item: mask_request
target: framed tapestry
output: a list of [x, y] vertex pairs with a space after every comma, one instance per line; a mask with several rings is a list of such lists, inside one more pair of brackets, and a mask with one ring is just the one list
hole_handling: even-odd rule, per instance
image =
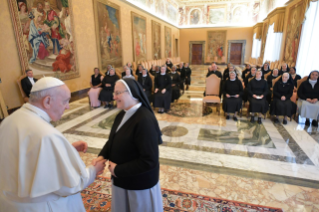
[[219, 31], [208, 31], [207, 34], [207, 57], [206, 62], [221, 62], [225, 60], [226, 39], [227, 32], [226, 30], [223, 30]]
[[161, 59], [161, 25], [158, 23], [152, 20], [152, 44], [153, 52], [152, 57], [154, 60]]
[[133, 57], [135, 62], [147, 61], [147, 52], [146, 28], [146, 18], [137, 14], [133, 12], [131, 12], [132, 22], [132, 28], [133, 52]]
[[303, 19], [300, 17], [303, 17], [303, 3], [301, 0], [300, 2], [292, 6], [289, 11], [287, 28], [286, 35], [284, 53], [284, 61], [289, 62], [296, 63], [299, 45], [301, 33]]
[[173, 57], [172, 56], [172, 36], [171, 29], [165, 26], [164, 28], [165, 38], [165, 58]]
[[121, 30], [120, 11], [120, 7], [117, 5], [112, 3], [105, 0], [94, 0], [94, 6], [96, 37], [97, 41], [98, 57], [99, 67], [104, 73], [107, 69], [107, 65], [111, 65], [114, 67], [120, 67], [123, 65], [122, 48]]
[[76, 44], [74, 34], [74, 29], [71, 0], [40, 0], [36, 1], [26, 0], [8, 0], [17, 46], [23, 75], [26, 69], [31, 69], [33, 72], [36, 79], [45, 76], [53, 76], [63, 80], [75, 78], [80, 76], [77, 63]]

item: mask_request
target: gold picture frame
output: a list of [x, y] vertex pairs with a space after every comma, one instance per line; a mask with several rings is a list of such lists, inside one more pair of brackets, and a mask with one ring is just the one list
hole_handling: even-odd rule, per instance
[[120, 14], [121, 14], [120, 6], [106, 0], [94, 0], [94, 11], [96, 38], [97, 42], [98, 58], [98, 62], [100, 70], [106, 72], [108, 64], [114, 67], [122, 67], [123, 63], [123, 52], [121, 24]]
[[138, 63], [143, 61], [147, 61], [147, 24], [146, 19], [145, 17], [133, 12], [131, 12], [132, 29], [132, 33], [133, 53], [133, 60]]
[[161, 24], [153, 20], [152, 21], [152, 58], [155, 60], [161, 59], [162, 58], [161, 53]]

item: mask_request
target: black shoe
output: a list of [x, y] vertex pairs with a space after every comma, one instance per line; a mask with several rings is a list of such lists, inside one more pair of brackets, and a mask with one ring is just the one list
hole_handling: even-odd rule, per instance
[[308, 126], [310, 126], [310, 122], [309, 119], [306, 119], [305, 125]]
[[318, 123], [317, 120], [313, 120], [312, 123], [313, 128], [314, 127], [318, 127]]
[[238, 120], [236, 116], [233, 116], [233, 120], [237, 122]]
[[279, 119], [277, 117], [274, 119], [274, 123], [279, 123]]
[[258, 119], [257, 123], [259, 124], [262, 124], [261, 118], [259, 116]]
[[230, 116], [228, 114], [226, 117], [226, 120], [229, 120], [230, 118]]
[[287, 120], [285, 118], [283, 121], [284, 126], [285, 125], [287, 124]]
[[250, 122], [253, 123], [255, 122], [254, 117], [255, 116], [251, 116]]

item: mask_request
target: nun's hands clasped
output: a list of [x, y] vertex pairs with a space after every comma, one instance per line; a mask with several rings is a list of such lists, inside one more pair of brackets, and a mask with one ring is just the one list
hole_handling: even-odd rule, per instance
[[162, 92], [163, 95], [166, 91], [166, 89], [163, 89]]
[[154, 92], [157, 93], [158, 92], [158, 88], [156, 88]]
[[114, 163], [110, 161], [109, 160], [109, 164], [108, 168], [112, 175], [112, 176], [117, 177], [114, 172], [115, 168], [115, 167], [118, 165]]

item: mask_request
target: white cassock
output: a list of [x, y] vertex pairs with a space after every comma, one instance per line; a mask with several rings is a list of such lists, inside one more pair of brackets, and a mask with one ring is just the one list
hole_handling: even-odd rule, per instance
[[33, 212], [37, 211], [42, 212], [85, 212], [80, 192], [94, 181], [96, 174], [96, 170], [94, 166], [90, 166], [86, 168], [77, 151], [59, 131], [50, 124], [50, 119], [47, 113], [31, 104], [27, 103], [18, 110], [4, 120], [0, 127], [0, 212]]

